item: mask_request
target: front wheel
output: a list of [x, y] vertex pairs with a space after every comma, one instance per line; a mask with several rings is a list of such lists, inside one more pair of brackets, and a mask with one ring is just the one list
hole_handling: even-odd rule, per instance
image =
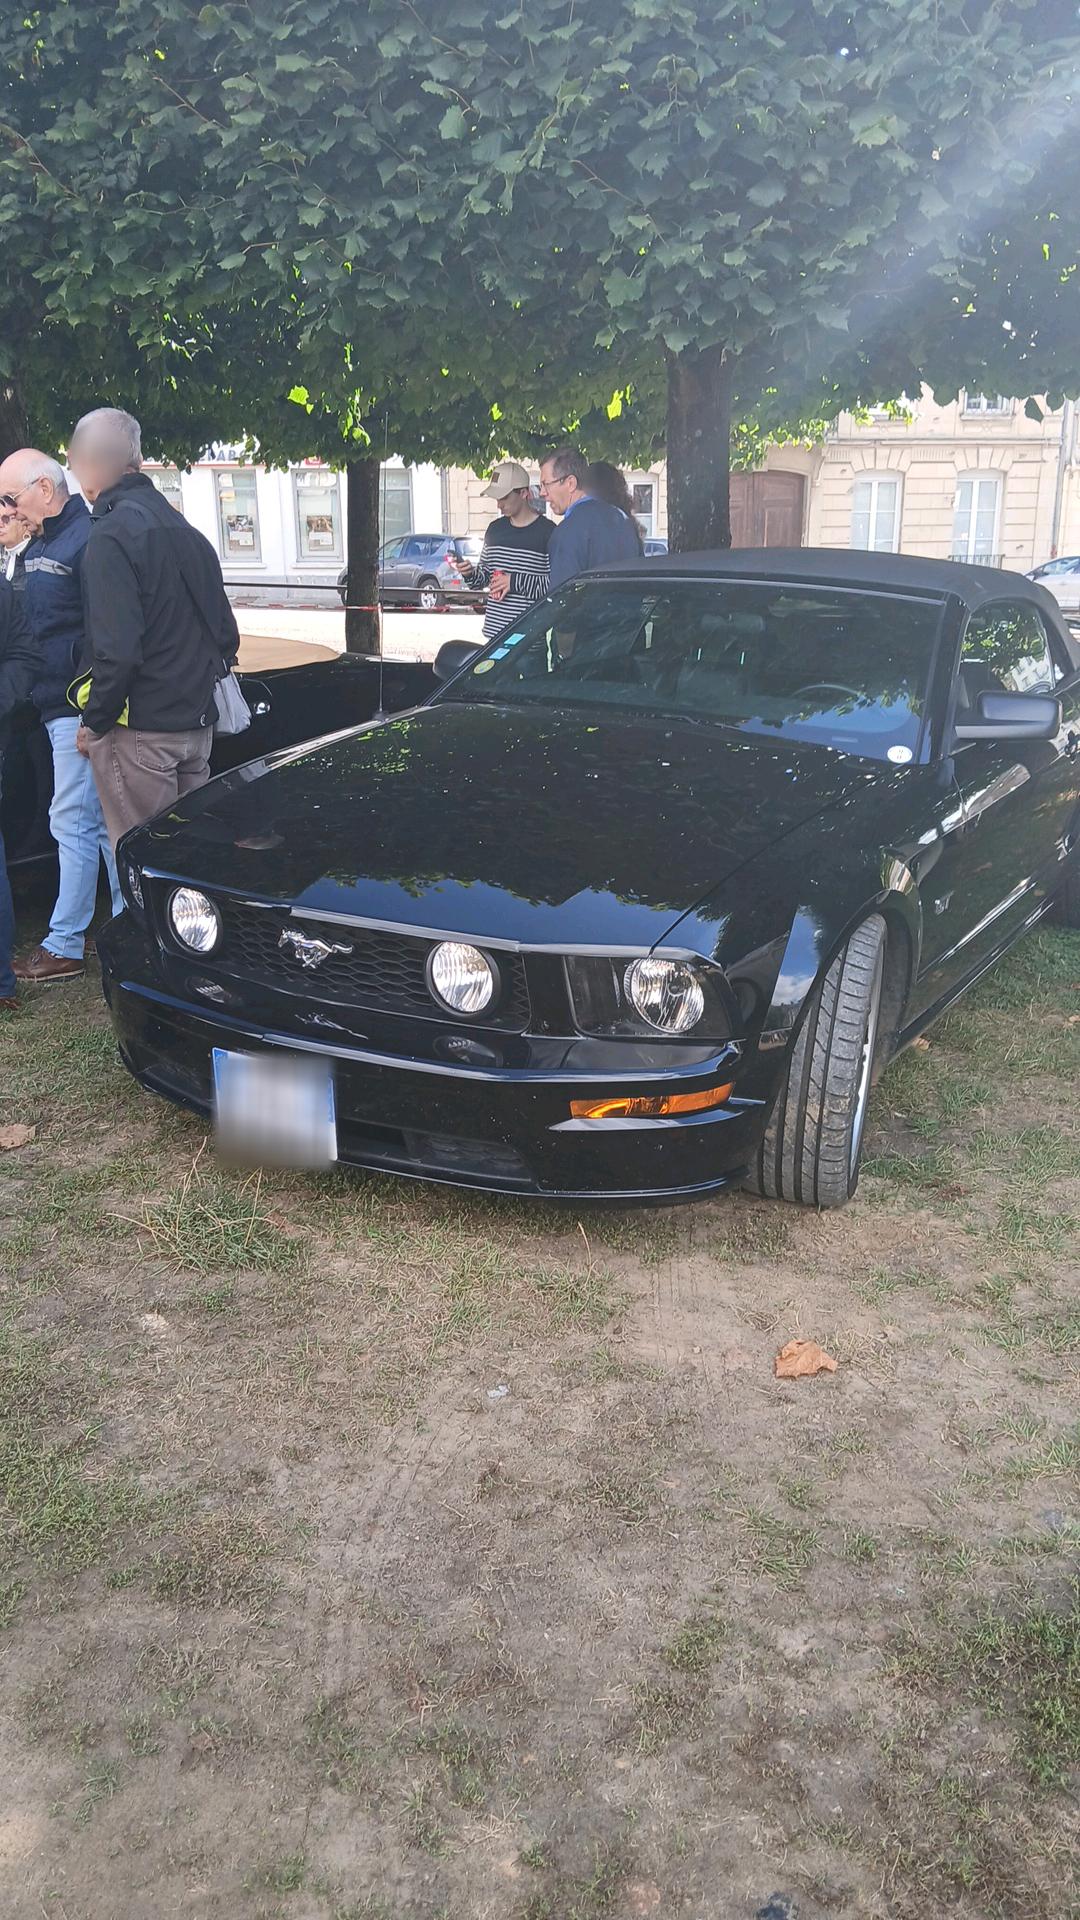
[[747, 1185], [766, 1196], [824, 1208], [842, 1206], [856, 1189], [877, 1045], [887, 935], [884, 919], [875, 914], [857, 927], [814, 991], [790, 1055], [784, 1080]]
[[437, 580], [430, 578], [423, 578], [418, 585], [418, 597], [420, 609], [428, 611], [437, 610], [442, 604], [442, 595]]

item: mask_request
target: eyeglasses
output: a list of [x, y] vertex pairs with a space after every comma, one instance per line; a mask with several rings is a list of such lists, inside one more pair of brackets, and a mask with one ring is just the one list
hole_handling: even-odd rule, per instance
[[43, 476], [37, 476], [34, 480], [23, 487], [15, 494], [8, 494], [0, 495], [0, 506], [13, 510], [17, 510], [19, 500], [30, 488], [38, 483]]

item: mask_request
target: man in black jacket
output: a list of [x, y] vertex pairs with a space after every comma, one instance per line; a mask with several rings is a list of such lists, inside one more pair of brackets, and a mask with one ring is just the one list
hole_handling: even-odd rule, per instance
[[88, 753], [112, 841], [207, 781], [215, 716], [215, 683], [236, 658], [240, 638], [211, 543], [183, 519], [142, 472], [139, 422], [118, 409], [99, 409], [81, 418], [72, 437], [68, 461], [94, 513], [83, 569], [91, 689], [79, 735], [80, 748]]
[[85, 938], [95, 912], [102, 857], [106, 865], [115, 913], [122, 907], [106, 826], [91, 771], [76, 747], [77, 719], [67, 694], [80, 665], [85, 643], [81, 567], [92, 524], [86, 503], [70, 490], [64, 468], [48, 453], [29, 447], [12, 452], [0, 467], [0, 509], [24, 526], [32, 536], [24, 557], [24, 611], [40, 650], [39, 671], [31, 693], [49, 742], [52, 764], [52, 793], [49, 811], [50, 828], [58, 850], [59, 884], [45, 939], [16, 962], [16, 977], [23, 982], [55, 985], [82, 978], [85, 968]]
[[[0, 793], [2, 789], [4, 751], [9, 737], [11, 716], [15, 708], [28, 697], [40, 668], [40, 653], [24, 615], [21, 600], [17, 600], [10, 584], [0, 578]], [[0, 1011], [12, 1011], [16, 1004], [16, 982], [12, 967], [12, 953], [14, 941], [14, 912], [7, 872], [3, 840], [0, 835]]]

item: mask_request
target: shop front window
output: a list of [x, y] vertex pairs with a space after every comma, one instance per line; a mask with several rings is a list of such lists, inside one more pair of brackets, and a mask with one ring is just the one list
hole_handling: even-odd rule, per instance
[[293, 475], [297, 520], [297, 549], [299, 561], [316, 564], [341, 560], [343, 556], [340, 490], [338, 475], [327, 468], [299, 468]]
[[143, 470], [148, 471], [153, 484], [177, 511], [183, 513], [183, 503], [181, 475], [176, 468], [163, 467]]
[[217, 472], [216, 479], [221, 554], [225, 561], [257, 562], [262, 560], [255, 470], [250, 468], [236, 468]]

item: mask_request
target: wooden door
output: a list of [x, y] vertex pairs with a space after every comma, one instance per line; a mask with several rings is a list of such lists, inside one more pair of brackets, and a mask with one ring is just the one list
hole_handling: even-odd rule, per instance
[[731, 475], [731, 506], [732, 544], [736, 547], [799, 547], [802, 541], [805, 479], [801, 474], [782, 471], [766, 471], [755, 473], [736, 472]]

